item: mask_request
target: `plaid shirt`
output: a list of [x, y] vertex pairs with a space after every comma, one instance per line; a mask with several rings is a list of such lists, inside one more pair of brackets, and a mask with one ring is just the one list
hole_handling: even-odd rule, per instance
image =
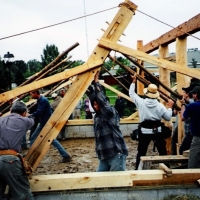
[[[102, 160], [106, 159], [113, 156], [114, 155], [119, 152], [123, 154], [128, 155], [128, 152], [124, 139], [120, 130], [119, 123], [119, 117], [118, 113], [113, 106], [110, 105], [106, 99], [106, 97], [101, 89], [102, 89], [101, 85], [97, 82], [95, 85], [95, 90], [97, 101], [101, 111], [97, 113], [96, 114], [94, 120], [94, 127], [96, 146], [96, 152], [99, 159]], [[100, 87], [100, 90], [96, 89]]]

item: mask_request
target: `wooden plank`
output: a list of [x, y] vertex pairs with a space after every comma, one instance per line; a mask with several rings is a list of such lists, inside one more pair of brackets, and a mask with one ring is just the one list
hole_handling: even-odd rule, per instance
[[[74, 125], [82, 125], [93, 124], [93, 120], [91, 119], [74, 119], [72, 120], [68, 120], [66, 124], [67, 126]], [[136, 118], [138, 114], [138, 112], [134, 112], [136, 113], [132, 113], [134, 114], [126, 118], [120, 119], [120, 124], [138, 124], [139, 122], [139, 118]], [[172, 121], [174, 124], [175, 120], [175, 117], [172, 117]]]
[[13, 90], [3, 93], [0, 94], [0, 102], [3, 102], [16, 97], [22, 94], [38, 89], [44, 87], [62, 80], [64, 80], [76, 75], [82, 73], [86, 71], [91, 70], [103, 64], [103, 60], [101, 59], [97, 59], [90, 62], [88, 62], [82, 65], [71, 69], [67, 71], [62, 72], [51, 76], [34, 82], [18, 88], [16, 88]]
[[146, 174], [142, 173], [138, 171], [110, 172], [104, 172], [82, 173], [66, 174], [54, 175], [34, 176], [30, 181], [31, 190], [34, 192], [45, 191], [68, 190], [70, 190], [92, 188], [118, 187], [131, 187], [132, 185], [133, 180], [148, 180], [147, 178], [154, 180], [158, 180], [163, 178], [163, 174], [165, 173], [160, 170], [153, 173], [149, 170], [150, 171], [146, 170]]
[[[180, 185], [190, 185], [197, 186], [197, 180], [199, 179], [200, 175], [200, 169], [196, 170], [191, 169], [175, 169], [177, 170], [172, 170], [172, 176], [163, 175], [163, 179], [155, 180], [134, 180], [133, 182], [133, 186], [165, 186], [174, 185], [178, 186], [178, 185], [182, 186]], [[155, 170], [150, 170], [153, 171]], [[145, 171], [146, 173], [146, 170]]]
[[181, 155], [167, 155], [165, 156], [141, 156], [140, 158], [140, 162], [138, 168], [140, 170], [147, 169], [151, 169], [151, 167], [152, 163], [156, 163], [169, 162], [181, 162], [187, 160], [188, 160], [188, 158]]
[[184, 155], [167, 155], [165, 156], [141, 156], [140, 160], [144, 162], [147, 161], [157, 162], [158, 164], [158, 162], [162, 163], [160, 162], [173, 161], [188, 160], [188, 158], [183, 156]]
[[185, 157], [189, 157], [190, 150], [185, 150], [187, 151], [183, 151], [183, 156]]
[[[169, 88], [170, 88], [170, 71], [164, 68], [161, 68], [160, 66], [159, 71], [159, 80], [165, 85]], [[168, 57], [169, 53], [169, 50], [168, 45], [160, 45], [159, 48], [159, 56], [160, 58], [164, 58]], [[166, 148], [168, 156], [169, 155], [171, 155], [171, 137], [170, 137], [166, 139], [165, 138], [166, 144]], [[172, 123], [171, 121], [167, 121], [163, 120], [163, 121], [167, 127], [172, 127]], [[163, 89], [164, 88], [160, 86], [159, 89], [169, 96], [170, 96], [170, 93], [168, 91], [164, 91]], [[160, 102], [165, 106], [168, 104], [163, 100], [161, 98]]]
[[57, 91], [69, 85], [70, 84], [72, 84], [74, 80], [75, 80], [77, 76], [74, 76], [72, 77], [67, 81], [62, 84], [54, 90], [53, 89], [52, 93]]
[[[182, 68], [188, 68], [186, 67], [187, 63], [187, 38], [185, 37], [183, 38], [177, 38], [176, 41], [176, 63], [182, 65]], [[182, 87], [188, 87], [190, 82], [189, 77], [181, 74], [176, 74], [177, 88], [177, 92], [180, 94], [182, 94]], [[181, 144], [184, 136], [184, 123], [181, 119], [181, 117], [178, 113], [178, 144]], [[181, 107], [181, 104], [179, 100], [177, 105]], [[179, 154], [179, 148], [177, 153]]]
[[[132, 119], [131, 120], [136, 118], [137, 117], [138, 119], [138, 111], [136, 111], [136, 112], [129, 116], [129, 117], [123, 119], [126, 120]], [[121, 120], [120, 121], [121, 123]]]
[[171, 176], [172, 174], [172, 170], [167, 167], [164, 163], [159, 163], [159, 169], [163, 170], [166, 174], [167, 176]]
[[116, 44], [110, 41], [105, 39], [101, 39], [99, 43], [99, 46], [112, 50], [131, 56], [132, 56], [145, 61], [149, 63], [153, 64], [159, 67], [160, 67], [173, 71], [192, 77], [199, 78], [200, 76], [200, 72], [197, 70], [189, 68], [186, 66], [188, 68], [183, 68], [182, 65], [171, 62], [164, 59], [155, 57], [147, 54], [143, 52], [126, 47], [122, 45]]
[[[143, 84], [139, 81], [137, 79], [137, 94], [139, 95], [143, 95], [144, 84]], [[144, 71], [142, 70], [138, 67], [137, 68], [137, 72], [143, 79], [144, 77]], [[143, 41], [142, 40], [138, 40], [140, 41], [137, 41], [137, 50], [139, 50], [143, 45]], [[144, 64], [142, 60], [138, 60], [136, 61], [144, 67]]]
[[[177, 27], [159, 37], [159, 38], [156, 39], [151, 41], [145, 45], [140, 48], [139, 50], [147, 53], [150, 53], [158, 49], [160, 45], [166, 45], [171, 43], [175, 41], [177, 37], [183, 37], [188, 36], [188, 34], [191, 34], [198, 32], [200, 29], [200, 13], [189, 20], [183, 23]], [[187, 34], [185, 33], [189, 33]]]
[[110, 90], [117, 94], [118, 95], [119, 95], [124, 98], [128, 100], [129, 101], [133, 102], [131, 98], [130, 97], [126, 95], [114, 88], [105, 83], [104, 81], [100, 80], [99, 82], [105, 87]]
[[56, 191], [61, 191], [83, 189], [111, 188], [119, 188], [124, 187], [135, 188], [135, 186], [153, 186], [161, 184], [162, 185], [173, 185], [180, 186], [188, 184], [195, 186], [200, 178], [200, 169], [173, 169], [172, 172], [173, 176], [166, 176], [165, 172], [161, 170], [136, 170], [119, 172], [103, 172], [81, 173], [66, 174], [48, 175], [43, 175], [33, 176], [30, 180], [30, 187], [33, 192]]
[[[130, 116], [129, 117], [120, 119], [120, 124], [138, 124], [140, 122], [139, 119], [138, 117], [137, 119], [138, 113], [139, 112], [136, 112], [134, 113]], [[93, 124], [93, 120], [91, 119], [74, 119], [72, 120], [68, 120], [66, 124], [67, 126], [74, 125], [72, 126], [77, 125], [88, 125]], [[172, 119], [173, 123], [175, 122], [175, 118], [173, 116]]]
[[[90, 125], [94, 123], [93, 120], [94, 119], [74, 119], [72, 120], [68, 120], [66, 124], [67, 126], [74, 125], [72, 126], [79, 125]], [[136, 118], [138, 113], [136, 111], [134, 114], [127, 118], [124, 118], [120, 119], [120, 124], [137, 124], [139, 123], [139, 119], [137, 118]]]

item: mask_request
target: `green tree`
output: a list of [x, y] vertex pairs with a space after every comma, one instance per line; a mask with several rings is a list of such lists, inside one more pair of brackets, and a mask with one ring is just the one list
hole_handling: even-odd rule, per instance
[[3, 93], [3, 91], [7, 91], [7, 90], [9, 87], [9, 71], [7, 67], [6, 69], [6, 65], [5, 62], [0, 60], [0, 81], [1, 79], [0, 84], [0, 89]]
[[70, 68], [73, 68], [84, 64], [84, 61], [80, 60], [76, 60], [75, 63], [70, 66]]
[[41, 63], [43, 68], [53, 61], [59, 54], [58, 48], [54, 45], [49, 45], [47, 44], [45, 48], [44, 50], [43, 48], [43, 55], [41, 55], [41, 57], [42, 63]]
[[27, 73], [25, 75], [26, 78], [38, 72], [42, 69], [42, 65], [41, 62], [40, 62], [35, 59], [31, 60], [30, 59], [27, 63], [27, 67], [28, 69]]
[[17, 60], [19, 61], [15, 61], [12, 63], [11, 70], [11, 75], [12, 79], [11, 77], [12, 82], [17, 84], [18, 85], [19, 85], [25, 81], [25, 75], [28, 70], [27, 64], [22, 60]]

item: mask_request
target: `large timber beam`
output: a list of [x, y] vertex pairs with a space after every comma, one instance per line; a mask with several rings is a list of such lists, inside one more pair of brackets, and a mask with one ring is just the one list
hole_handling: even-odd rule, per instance
[[139, 48], [139, 50], [148, 53], [150, 53], [158, 49], [160, 45], [166, 45], [171, 43], [175, 41], [177, 37], [184, 37], [197, 32], [200, 31], [200, 14], [199, 14], [194, 17], [180, 25], [174, 29], [164, 34], [158, 38], [154, 40]]
[[[72, 112], [75, 108], [81, 98], [94, 78], [96, 72], [101, 68], [97, 68], [93, 71], [91, 66], [90, 70], [79, 75], [77, 77], [54, 112], [42, 130], [32, 146], [25, 157], [26, 160], [32, 165], [33, 169], [37, 169], [36, 168], [48, 150], [52, 142], [57, 136], [60, 131], [66, 122]], [[131, 20], [135, 10], [138, 9], [136, 5], [129, 1], [125, 0], [125, 3], [120, 4], [120, 8], [118, 12], [112, 22], [107, 29], [101, 38], [107, 39], [115, 43], [117, 42]], [[104, 62], [110, 52], [110, 50], [105, 49], [97, 45], [93, 52], [85, 64], [92, 63], [100, 60]]]
[[150, 186], [154, 187], [156, 185], [164, 186], [168, 185], [173, 186], [184, 186], [189, 185], [194, 187], [198, 185], [197, 179], [198, 181], [200, 178], [200, 169], [173, 169], [171, 176], [166, 176], [165, 171], [161, 170], [136, 170], [120, 172], [104, 172], [82, 173], [65, 174], [53, 175], [43, 175], [33, 176], [30, 182], [30, 187], [33, 192], [54, 191], [71, 190], [71, 191], [79, 189], [88, 189], [109, 188], [114, 188], [118, 187], [120, 188], [125, 187], [132, 188], [136, 186]]
[[154, 56], [152, 56], [138, 50], [135, 50], [125, 46], [114, 43], [106, 39], [101, 39], [99, 43], [99, 46], [102, 47], [119, 52], [123, 54], [124, 54], [135, 57], [139, 59], [160, 67], [173, 71], [189, 76], [194, 77], [199, 79], [200, 75], [200, 72], [197, 70], [189, 68], [186, 66], [184, 69], [182, 65], [171, 62], [161, 58], [158, 58]]
[[0, 94], [0, 102], [3, 102], [16, 97], [22, 94], [38, 89], [63, 80], [65, 80], [71, 77], [95, 68], [103, 64], [103, 63], [102, 59], [97, 59], [90, 62], [88, 62], [75, 68], [70, 69], [70, 70], [59, 73], [52, 76], [48, 77], [20, 87], [16, 88], [13, 90], [3, 93]]
[[132, 99], [128, 96], [124, 94], [116, 89], [103, 82], [104, 81], [99, 81], [103, 86], [112, 91], [118, 95], [119, 95], [124, 98], [133, 103]]

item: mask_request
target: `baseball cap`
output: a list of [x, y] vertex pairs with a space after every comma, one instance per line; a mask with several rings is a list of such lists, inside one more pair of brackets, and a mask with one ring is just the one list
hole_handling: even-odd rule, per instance
[[193, 88], [192, 89], [189, 85], [189, 87], [182, 87], [182, 90], [186, 92], [187, 94], [190, 93]]
[[195, 86], [197, 87], [193, 87], [195, 88], [191, 91], [190, 92], [190, 93], [195, 94], [200, 94], [200, 86]]

